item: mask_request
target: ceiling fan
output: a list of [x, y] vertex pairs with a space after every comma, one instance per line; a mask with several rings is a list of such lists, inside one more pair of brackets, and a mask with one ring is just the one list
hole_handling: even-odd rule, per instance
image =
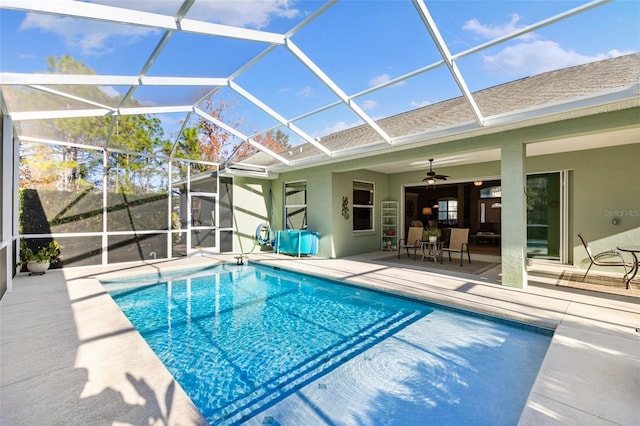
[[429, 185], [433, 185], [435, 184], [435, 180], [446, 180], [450, 176], [446, 175], [443, 175], [437, 174], [433, 171], [432, 167], [433, 159], [429, 159], [429, 170], [426, 175], [426, 177], [421, 181], [427, 181], [428, 186]]

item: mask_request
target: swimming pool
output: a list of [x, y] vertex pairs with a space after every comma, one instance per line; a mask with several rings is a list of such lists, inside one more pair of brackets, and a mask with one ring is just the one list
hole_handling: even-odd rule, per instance
[[420, 302], [263, 266], [225, 264], [184, 277], [184, 273], [164, 277], [160, 283], [143, 276], [102, 284], [211, 424], [269, 424], [292, 425], [339, 424], [350, 425], [473, 424], [516, 425], [551, 338], [549, 331], [463, 313]]

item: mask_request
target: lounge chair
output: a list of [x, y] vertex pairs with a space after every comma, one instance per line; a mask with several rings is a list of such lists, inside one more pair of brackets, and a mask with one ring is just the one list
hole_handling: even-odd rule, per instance
[[408, 233], [406, 239], [400, 239], [398, 246], [398, 259], [400, 258], [400, 254], [402, 249], [406, 249], [408, 258], [409, 256], [409, 250], [411, 247], [414, 251], [414, 260], [416, 260], [417, 249], [421, 247], [421, 241], [423, 237], [423, 227], [409, 227]]
[[625, 261], [621, 253], [616, 250], [610, 250], [598, 253], [595, 256], [592, 252], [587, 242], [580, 232], [578, 236], [582, 243], [590, 260], [590, 264], [582, 279], [583, 283], [593, 264], [594, 265], [599, 266], [613, 266], [618, 267], [623, 266], [625, 273], [623, 280], [625, 280], [628, 273], [627, 268], [632, 268], [632, 264]]
[[469, 228], [452, 228], [451, 230], [448, 247], [442, 248], [440, 252], [441, 264], [444, 251], [448, 253], [449, 259], [451, 262], [451, 252], [460, 253], [460, 266], [463, 266], [463, 254], [466, 252], [468, 258], [469, 264], [471, 263], [469, 249], [468, 241], [469, 233]]

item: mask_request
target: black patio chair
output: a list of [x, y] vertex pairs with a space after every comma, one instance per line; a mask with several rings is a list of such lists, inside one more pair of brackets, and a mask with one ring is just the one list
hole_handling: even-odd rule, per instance
[[583, 283], [593, 264], [594, 265], [599, 266], [611, 266], [618, 267], [623, 266], [625, 273], [623, 280], [625, 279], [628, 273], [627, 268], [631, 268], [632, 264], [625, 261], [621, 253], [616, 250], [610, 250], [598, 253], [594, 255], [587, 242], [580, 232], [578, 236], [584, 247], [590, 260], [590, 264], [582, 279]]

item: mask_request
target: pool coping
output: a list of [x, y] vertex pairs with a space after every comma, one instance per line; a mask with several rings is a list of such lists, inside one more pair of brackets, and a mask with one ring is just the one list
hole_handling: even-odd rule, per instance
[[[16, 425], [37, 423], [39, 418], [53, 419], [73, 413], [75, 419], [118, 418], [124, 411], [128, 417], [144, 423], [152, 418], [164, 418], [171, 424], [206, 424], [191, 402], [108, 296], [97, 279], [124, 274], [165, 271], [190, 267], [235, 262], [231, 256], [208, 256], [152, 263], [69, 269], [49, 272], [43, 277], [19, 276], [14, 283], [14, 290], [6, 294], [0, 303], [2, 318], [1, 422]], [[540, 276], [530, 275], [527, 289], [508, 288], [484, 277], [435, 273], [377, 264], [370, 261], [377, 254], [342, 259], [294, 258], [282, 255], [256, 254], [249, 257], [249, 261], [348, 282], [456, 308], [472, 311], [556, 330], [520, 419], [520, 425], [571, 424], [638, 424], [637, 405], [640, 395], [640, 337], [634, 328], [640, 326], [640, 305], [632, 298], [621, 296], [604, 297], [585, 291], [568, 291], [554, 286], [558, 271], [541, 270]]]

